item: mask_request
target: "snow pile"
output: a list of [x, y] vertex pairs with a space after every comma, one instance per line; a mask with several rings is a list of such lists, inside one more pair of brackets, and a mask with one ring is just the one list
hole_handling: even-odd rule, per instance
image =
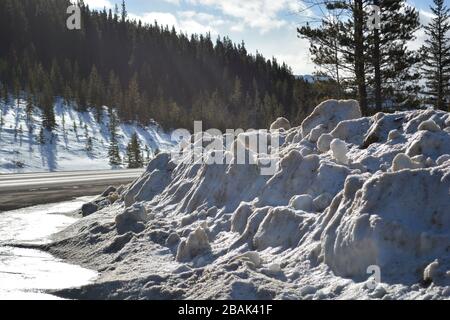
[[413, 277], [416, 270], [439, 258], [447, 259], [450, 241], [450, 217], [449, 213], [450, 193], [450, 168], [431, 168], [421, 170], [404, 170], [396, 173], [379, 175], [366, 180], [360, 189], [350, 186], [346, 187], [337, 206], [328, 211], [331, 220], [323, 235], [323, 245], [325, 263], [329, 265], [336, 274], [348, 277], [365, 277], [368, 265], [378, 265], [384, 270], [385, 276], [400, 282], [403, 277]]
[[[450, 114], [433, 110], [415, 110], [362, 118], [356, 101], [327, 101], [322, 104], [298, 127], [288, 129], [277, 122], [272, 128], [284, 128], [264, 134], [255, 130], [246, 135], [280, 139], [282, 147], [275, 153], [269, 155], [246, 149], [247, 155], [277, 159], [276, 170], [272, 176], [261, 175], [262, 162], [243, 164], [209, 164], [202, 162], [176, 164], [168, 154], [161, 154], [152, 161], [143, 176], [123, 191], [119, 201], [85, 219], [62, 234], [52, 249], [54, 253], [67, 256], [76, 261], [104, 271], [96, 284], [89, 288], [60, 293], [69, 297], [83, 297], [92, 292], [104, 292], [106, 298], [154, 298], [339, 299], [346, 298], [411, 299], [422, 298], [443, 299], [449, 297], [450, 273], [450, 149]], [[113, 254], [105, 254], [104, 247], [112, 241], [118, 241], [123, 245]], [[373, 285], [372, 271], [380, 269], [381, 280]], [[205, 147], [205, 143], [194, 136], [190, 143]], [[97, 229], [103, 225], [101, 234], [93, 234], [88, 230]], [[117, 284], [113, 287], [106, 285], [112, 280]]]
[[[112, 169], [109, 163], [108, 150], [111, 140], [109, 125], [110, 121], [107, 109], [105, 108], [100, 122], [97, 122], [95, 111], [83, 112], [78, 112], [73, 107], [66, 105], [60, 99], [55, 105], [55, 118], [57, 126], [52, 140], [48, 134], [46, 143], [41, 145], [39, 139], [42, 120], [42, 114], [38, 107], [34, 109], [31, 119], [26, 118], [26, 101], [20, 99], [17, 107], [17, 101], [11, 101], [7, 104], [0, 103], [0, 114], [1, 118], [0, 133], [0, 173], [13, 173], [86, 170], [103, 170]], [[155, 153], [172, 149], [174, 144], [171, 140], [169, 135], [163, 132], [157, 124], [152, 124], [146, 127], [141, 126], [135, 123], [120, 123], [117, 129], [117, 141], [121, 158], [124, 160], [126, 156], [126, 148], [133, 134], [137, 133], [142, 147], [148, 146], [148, 153], [142, 149], [144, 158], [153, 157]], [[92, 150], [88, 150], [87, 145], [89, 138], [92, 143]]]
[[271, 124], [270, 131], [281, 130], [279, 129], [287, 130], [291, 129], [291, 127], [290, 123], [287, 119], [280, 117], [282, 118], [278, 118], [272, 125]]

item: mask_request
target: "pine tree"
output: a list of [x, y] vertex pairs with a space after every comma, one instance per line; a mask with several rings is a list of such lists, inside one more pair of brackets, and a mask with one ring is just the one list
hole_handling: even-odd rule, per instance
[[34, 107], [34, 103], [33, 98], [31, 93], [28, 93], [27, 97], [26, 108], [27, 122], [30, 123], [32, 122], [32, 118]]
[[123, 0], [122, 3], [121, 19], [122, 22], [125, 22], [127, 18], [128, 14], [127, 13], [126, 7], [125, 0]]
[[450, 111], [450, 39], [449, 35], [450, 29], [450, 8], [446, 7], [443, 0], [434, 0], [434, 6], [431, 7], [434, 17], [429, 25], [425, 26], [425, 32], [428, 37], [425, 41], [425, 44], [421, 50], [423, 58], [423, 66], [424, 76], [427, 81], [427, 89], [426, 93], [430, 97], [430, 101], [440, 110]]
[[73, 126], [72, 124], [73, 130], [74, 132], [77, 139], [78, 139], [78, 130], [77, 126], [76, 121], [73, 121]]
[[131, 138], [131, 140], [127, 147], [127, 157], [128, 167], [129, 169], [142, 168], [143, 166], [143, 162], [141, 152], [141, 148], [140, 143], [138, 137], [136, 133], [134, 133]]
[[19, 108], [20, 90], [21, 90], [20, 79], [16, 71], [14, 75], [13, 76], [13, 87], [14, 101], [15, 99], [17, 109]]
[[419, 13], [415, 8], [408, 5], [406, 0], [375, 0], [374, 3], [382, 8], [380, 18], [381, 22], [380, 29], [375, 28], [369, 32], [367, 39], [367, 50], [364, 56], [368, 57], [368, 83], [374, 93], [370, 98], [372, 103], [375, 107], [375, 111], [380, 111], [387, 100], [392, 101], [392, 108], [399, 109], [415, 107], [418, 101], [416, 97], [420, 88], [418, 82], [420, 75], [417, 71], [420, 56], [415, 52], [408, 48], [408, 42], [415, 40], [415, 32], [420, 28]]
[[[336, 82], [338, 70], [344, 74], [348, 85], [353, 86], [357, 93], [361, 108], [364, 114], [372, 113], [369, 109], [372, 105], [376, 111], [380, 109], [386, 100], [391, 100], [396, 108], [407, 102], [412, 102], [418, 87], [416, 81], [420, 75], [414, 70], [419, 60], [417, 54], [409, 50], [406, 44], [413, 39], [420, 24], [417, 10], [407, 5], [405, 0], [376, 0], [332, 1], [316, 2], [324, 13], [322, 24], [314, 29], [308, 25], [298, 29], [299, 36], [309, 40], [314, 62], [323, 67], [334, 67], [335, 72], [330, 75]], [[369, 30], [367, 22], [370, 13], [367, 8], [372, 4], [381, 6], [381, 25]], [[330, 22], [329, 17], [338, 17]], [[342, 83], [340, 75], [338, 80]]]
[[43, 93], [41, 94], [40, 105], [43, 111], [42, 118], [42, 124], [44, 128], [51, 132], [56, 126], [56, 123], [54, 109], [54, 98], [53, 93], [50, 82], [47, 78], [44, 83]]
[[8, 89], [6, 85], [3, 85], [1, 95], [2, 101], [4, 105], [7, 105], [8, 103]]
[[20, 125], [18, 131], [19, 136], [20, 146], [22, 146], [23, 134], [23, 127], [24, 126]]
[[86, 151], [89, 153], [93, 151], [93, 141], [91, 137], [88, 137], [86, 143]]
[[102, 112], [101, 108], [103, 99], [103, 83], [95, 65], [92, 68], [89, 78], [88, 91], [88, 100], [89, 104], [95, 108], [96, 114], [96, 119], [99, 123], [101, 119]]
[[338, 98], [341, 98], [343, 89], [343, 82], [344, 74], [353, 71], [353, 67], [342, 60], [345, 53], [345, 47], [339, 42], [340, 30], [345, 27], [343, 22], [340, 20], [341, 18], [342, 11], [334, 10], [330, 10], [330, 14], [323, 17], [321, 28], [311, 28], [309, 23], [302, 27], [297, 29], [300, 38], [304, 38], [310, 40], [310, 49], [309, 49], [313, 63], [317, 65], [320, 69], [318, 73], [324, 74], [335, 81], [337, 88]]
[[151, 156], [150, 155], [150, 149], [147, 144], [146, 144], [144, 148], [145, 156], [145, 162], [147, 165], [150, 161]]
[[137, 74], [134, 74], [134, 75], [130, 81], [128, 88], [127, 96], [126, 101], [126, 112], [125, 119], [128, 120], [136, 120], [137, 116], [137, 110], [139, 110], [141, 106], [141, 98], [140, 94], [138, 81]]
[[120, 155], [120, 153], [117, 138], [117, 119], [113, 111], [110, 114], [110, 126], [109, 124], [111, 138], [110, 145], [108, 150], [109, 162], [111, 166], [116, 166], [121, 164], [122, 162]]
[[38, 139], [38, 143], [41, 145], [47, 144], [46, 143], [46, 139], [44, 129], [41, 125], [41, 127], [39, 133]]

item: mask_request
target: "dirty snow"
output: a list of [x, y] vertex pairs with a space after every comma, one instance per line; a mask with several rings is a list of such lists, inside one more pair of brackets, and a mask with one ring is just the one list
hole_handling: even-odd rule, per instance
[[[160, 154], [149, 166], [144, 174], [120, 194], [121, 200], [111, 206], [83, 219], [57, 235], [57, 240], [48, 248], [51, 253], [102, 272], [96, 282], [83, 288], [57, 291], [60, 296], [72, 298], [133, 299], [450, 299], [450, 113], [428, 109], [382, 114], [362, 119], [356, 101], [327, 101], [320, 105], [301, 126], [290, 129], [284, 119], [272, 127], [283, 129], [270, 132], [279, 138], [282, 146], [277, 154], [278, 168], [273, 176], [260, 175], [260, 164], [236, 165], [174, 164], [168, 154]], [[381, 282], [374, 284], [373, 270], [380, 269]]]

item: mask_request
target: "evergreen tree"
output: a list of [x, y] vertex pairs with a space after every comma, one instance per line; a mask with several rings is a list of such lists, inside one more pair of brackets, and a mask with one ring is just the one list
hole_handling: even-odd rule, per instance
[[425, 32], [428, 37], [425, 41], [425, 44], [421, 50], [423, 57], [423, 66], [424, 76], [427, 81], [427, 89], [426, 94], [430, 97], [430, 101], [439, 109], [446, 111], [450, 111], [450, 39], [449, 35], [450, 29], [450, 8], [446, 7], [443, 0], [434, 0], [434, 6], [431, 7], [434, 17], [429, 25], [425, 26]]
[[[329, 0], [315, 3], [325, 12], [322, 23], [319, 27], [313, 28], [309, 25], [298, 29], [299, 36], [309, 40], [314, 62], [325, 69], [334, 68], [335, 72], [330, 72], [331, 78], [342, 83], [340, 75], [344, 74], [346, 79], [345, 83], [357, 93], [361, 108], [364, 114], [372, 113], [369, 109], [372, 105], [374, 110], [380, 110], [385, 100], [390, 100], [396, 108], [412, 101], [418, 89], [416, 81], [420, 77], [415, 68], [419, 60], [418, 55], [408, 49], [406, 44], [413, 39], [420, 24], [417, 10], [407, 5], [405, 0], [364, 0], [342, 1]], [[381, 26], [375, 26], [372, 30], [368, 28], [367, 20], [371, 12], [367, 9], [370, 5], [377, 5], [381, 7]]]
[[128, 168], [133, 169], [138, 168], [142, 168], [143, 166], [143, 162], [141, 152], [141, 148], [140, 143], [138, 137], [136, 133], [134, 133], [131, 138], [130, 142], [127, 147], [127, 156]]
[[1, 100], [2, 98], [1, 103], [2, 101], [4, 105], [7, 105], [8, 103], [8, 90], [6, 85], [3, 85], [2, 87], [1, 96]]
[[141, 99], [138, 82], [137, 74], [134, 74], [134, 75], [130, 81], [128, 88], [126, 102], [125, 120], [130, 120], [132, 121], [137, 119], [137, 110], [139, 110], [141, 106]]
[[370, 96], [371, 104], [375, 107], [375, 111], [380, 111], [387, 100], [392, 101], [392, 107], [396, 109], [401, 109], [415, 107], [417, 104], [417, 95], [420, 88], [418, 82], [420, 75], [417, 70], [420, 57], [417, 53], [409, 49], [407, 44], [415, 39], [415, 32], [420, 28], [419, 13], [415, 8], [408, 5], [406, 0], [375, 0], [374, 4], [378, 5], [382, 9], [380, 18], [381, 20], [380, 29], [376, 28], [369, 32], [367, 39], [368, 47], [365, 56], [369, 58], [368, 65], [368, 84], [374, 93]]
[[32, 122], [32, 118], [34, 107], [34, 103], [33, 98], [31, 94], [32, 93], [28, 93], [27, 97], [26, 108], [27, 122], [30, 123]]
[[72, 124], [73, 129], [73, 133], [74, 132], [77, 139], [78, 139], [78, 129], [77, 125], [75, 121], [73, 121], [73, 126]]
[[102, 110], [101, 110], [103, 98], [103, 84], [99, 74], [98, 75], [97, 67], [93, 66], [89, 77], [88, 92], [88, 100], [89, 104], [95, 108], [96, 114], [96, 119], [99, 123], [101, 119]]
[[89, 154], [90, 153], [93, 151], [93, 141], [91, 137], [88, 137], [86, 143], [86, 150]]
[[16, 102], [16, 106], [18, 110], [19, 107], [20, 92], [21, 88], [20, 85], [20, 81], [17, 75], [14, 75], [13, 82], [13, 87], [14, 99]]
[[[244, 43], [236, 45], [228, 38], [218, 38], [214, 43], [209, 35], [186, 35], [156, 24], [146, 25], [128, 19], [125, 1], [112, 12], [91, 10], [82, 0], [78, 3], [82, 12], [83, 27], [81, 32], [75, 33], [68, 31], [59, 12], [65, 12], [70, 2], [66, 0], [5, 0], [0, 2], [0, 80], [12, 95], [16, 99], [17, 88], [29, 88], [37, 100], [35, 105], [48, 115], [47, 127], [54, 126], [48, 105], [40, 102], [48, 100], [50, 90], [53, 97], [63, 97], [66, 105], [74, 103], [78, 111], [87, 111], [88, 107], [94, 106], [98, 120], [101, 115], [101, 107], [105, 105], [116, 110], [122, 121], [136, 121], [145, 124], [154, 119], [166, 127], [191, 126], [198, 114], [206, 119], [209, 124], [227, 127], [244, 126], [251, 122], [248, 115], [256, 113], [255, 107], [266, 93], [274, 97], [286, 116], [292, 117], [300, 113], [292, 95], [298, 82], [286, 65], [278, 63], [275, 59], [267, 60], [260, 54], [252, 55], [247, 52]], [[311, 85], [311, 104], [316, 101], [315, 84]], [[259, 120], [252, 123], [256, 127], [264, 126]], [[47, 78], [50, 84], [48, 89]]]
[[52, 88], [50, 82], [47, 77], [44, 81], [44, 86], [43, 91], [41, 95], [40, 104], [43, 112], [42, 117], [42, 124], [45, 129], [51, 132], [56, 126], [56, 123], [54, 109], [54, 98]]
[[147, 144], [146, 144], [144, 148], [145, 156], [145, 162], [147, 165], [150, 161], [151, 156], [150, 155], [150, 149]]
[[128, 14], [127, 13], [125, 0], [123, 0], [122, 3], [121, 19], [122, 22], [125, 22], [127, 18]]
[[46, 143], [46, 139], [44, 129], [41, 125], [41, 127], [39, 133], [38, 139], [38, 143], [41, 145], [47, 144]]
[[113, 111], [110, 114], [110, 124], [109, 126], [111, 139], [108, 151], [109, 161], [110, 165], [115, 166], [120, 165], [122, 162], [120, 155], [120, 153], [117, 138], [117, 119]]

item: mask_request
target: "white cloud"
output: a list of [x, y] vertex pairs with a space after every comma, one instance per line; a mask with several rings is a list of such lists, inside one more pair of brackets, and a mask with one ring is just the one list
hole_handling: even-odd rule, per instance
[[179, 5], [180, 4], [180, 0], [163, 0], [166, 2], [172, 4]]
[[202, 13], [198, 13], [194, 11], [180, 11], [175, 14], [164, 12], [148, 12], [138, 15], [130, 13], [128, 17], [132, 20], [140, 20], [146, 24], [154, 24], [155, 20], [160, 25], [172, 27], [173, 25], [177, 30], [191, 34], [205, 34], [209, 32], [213, 35], [217, 35], [219, 34], [215, 27], [223, 24], [225, 21], [210, 14]]
[[102, 9], [106, 7], [107, 8], [112, 8], [113, 6], [113, 4], [108, 0], [84, 0], [84, 3], [89, 6], [90, 9]]
[[294, 11], [298, 11], [302, 7], [298, 0], [229, 0], [184, 0], [191, 4], [198, 5], [211, 6], [222, 11], [223, 14], [234, 18], [238, 20], [239, 27], [233, 27], [234, 30], [243, 30], [243, 26], [258, 29], [261, 33], [265, 33], [271, 30], [280, 28], [287, 25], [288, 21], [280, 15]]
[[175, 29], [179, 27], [177, 18], [173, 14], [165, 12], [148, 12], [141, 15], [132, 14], [131, 12], [128, 16], [130, 20], [141, 20], [143, 23], [148, 24], [154, 24], [155, 20], [160, 25], [166, 26], [167, 25], [170, 27], [175, 26]]

